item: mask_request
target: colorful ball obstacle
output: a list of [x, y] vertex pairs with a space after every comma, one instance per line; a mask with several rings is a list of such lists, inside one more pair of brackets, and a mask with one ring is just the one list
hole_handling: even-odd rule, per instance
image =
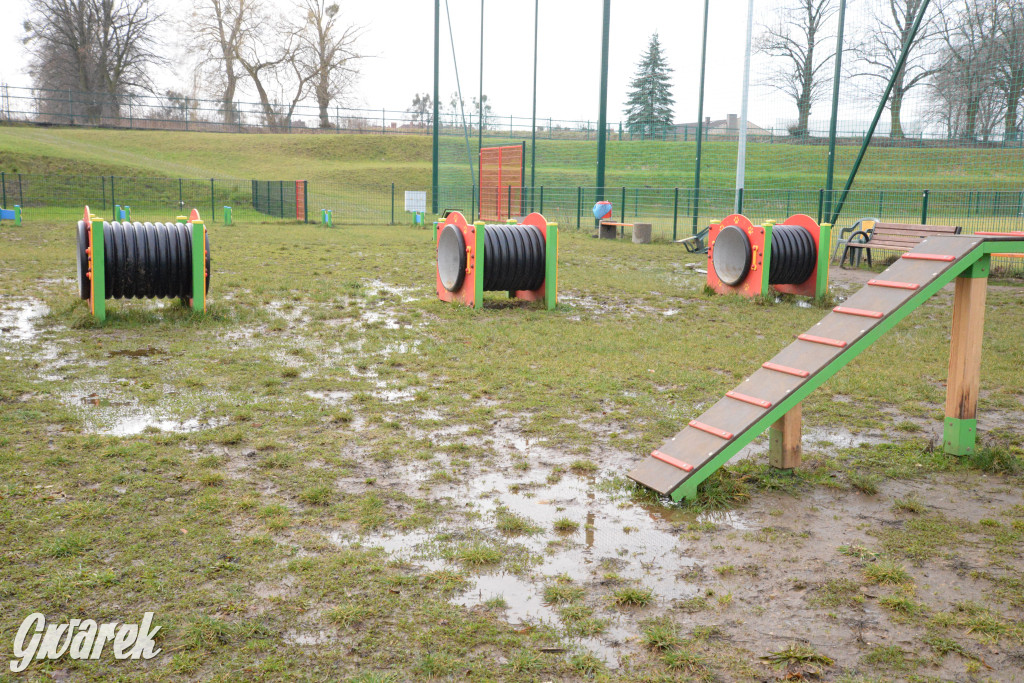
[[540, 213], [531, 213], [519, 223], [501, 224], [468, 223], [460, 212], [452, 212], [437, 226], [435, 238], [437, 257], [436, 281], [439, 300], [457, 301], [476, 308], [482, 308], [484, 291], [508, 291], [511, 297], [531, 301], [544, 301], [549, 311], [557, 304], [557, 224], [547, 222]]
[[711, 223], [708, 234], [707, 285], [720, 294], [734, 293], [750, 297], [778, 292], [821, 298], [828, 292], [828, 247], [831, 239], [830, 226], [819, 226], [811, 217], [801, 214], [790, 216], [781, 224], [755, 225], [742, 214], [732, 214], [719, 223]]
[[102, 321], [106, 318], [106, 299], [147, 298], [180, 298], [183, 303], [198, 312], [205, 312], [210, 272], [210, 247], [208, 233], [197, 211], [193, 210], [187, 224], [183, 216], [175, 223], [106, 222], [91, 215], [86, 205], [83, 218], [77, 226], [77, 262], [80, 297], [90, 302], [90, 309], [96, 319]]

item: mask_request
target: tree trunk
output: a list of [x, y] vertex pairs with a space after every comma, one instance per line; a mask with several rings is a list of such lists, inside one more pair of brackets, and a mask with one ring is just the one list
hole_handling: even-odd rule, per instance
[[1018, 73], [1014, 73], [1011, 79], [1007, 93], [1007, 108], [1005, 118], [1005, 140], [1017, 139], [1020, 132], [1020, 128], [1018, 120], [1018, 111], [1020, 107], [1021, 99], [1024, 94], [1024, 68]]
[[894, 82], [890, 100], [890, 112], [891, 118], [890, 139], [904, 139], [904, 132], [902, 128], [901, 117], [902, 103], [905, 95], [904, 82], [904, 77], [905, 73], [902, 69], [898, 74]]

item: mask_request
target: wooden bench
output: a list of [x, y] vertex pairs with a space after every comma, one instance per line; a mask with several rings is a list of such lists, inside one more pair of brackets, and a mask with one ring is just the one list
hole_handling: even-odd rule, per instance
[[599, 237], [602, 239], [615, 239], [617, 236], [624, 237], [624, 227], [633, 227], [633, 224], [613, 222], [600, 220]]
[[861, 230], [854, 232], [846, 242], [840, 264], [842, 268], [848, 255], [852, 265], [856, 256], [856, 264], [859, 268], [862, 250], [866, 251], [868, 266], [872, 266], [871, 249], [882, 249], [905, 252], [914, 248], [924, 239], [931, 236], [954, 235], [960, 234], [962, 228], [958, 226], [924, 225], [875, 222], [864, 221]]

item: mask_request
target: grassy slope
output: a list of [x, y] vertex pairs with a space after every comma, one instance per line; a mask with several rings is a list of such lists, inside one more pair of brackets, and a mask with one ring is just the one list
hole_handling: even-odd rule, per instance
[[[0, 169], [10, 172], [242, 178], [304, 178], [353, 186], [379, 186], [394, 182], [400, 187], [427, 187], [430, 179], [431, 139], [425, 136], [329, 135], [258, 135], [17, 127], [0, 129]], [[1023, 150], [896, 149], [879, 147], [870, 151], [854, 189], [865, 190], [916, 189], [1019, 189], [1020, 172], [1024, 162]], [[623, 142], [611, 141], [608, 156], [608, 184], [647, 187], [685, 187], [691, 185], [694, 142]], [[747, 187], [809, 189], [821, 188], [827, 149], [823, 146], [754, 143], [748, 149]], [[537, 153], [537, 183], [549, 186], [593, 185], [596, 150], [595, 143], [538, 140]], [[730, 188], [734, 182], [735, 143], [713, 142], [704, 147], [704, 188]], [[450, 136], [441, 140], [442, 183], [470, 184], [463, 139]], [[837, 150], [837, 176], [842, 182], [858, 150], [844, 145]], [[485, 145], [503, 142], [485, 139]]]

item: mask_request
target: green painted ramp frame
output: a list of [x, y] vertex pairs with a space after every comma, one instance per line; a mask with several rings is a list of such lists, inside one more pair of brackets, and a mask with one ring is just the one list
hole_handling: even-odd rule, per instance
[[[727, 446], [712, 459], [695, 471], [679, 486], [670, 493], [671, 500], [694, 499], [699, 485], [773, 424], [878, 340], [885, 334], [944, 287], [959, 277], [979, 277], [981, 273], [988, 274], [990, 257], [993, 253], [1024, 253], [1024, 239], [985, 239], [948, 269], [916, 292], [909, 300], [850, 345], [838, 356], [820, 371], [810, 377], [786, 398], [775, 405], [760, 419], [742, 433], [733, 438]], [[956, 430], [957, 436], [953, 437], [947, 432], [947, 438], [954, 438], [962, 450], [967, 436], [967, 428], [975, 425], [946, 425], [948, 430]], [[972, 441], [977, 430], [971, 430], [970, 437]]]

